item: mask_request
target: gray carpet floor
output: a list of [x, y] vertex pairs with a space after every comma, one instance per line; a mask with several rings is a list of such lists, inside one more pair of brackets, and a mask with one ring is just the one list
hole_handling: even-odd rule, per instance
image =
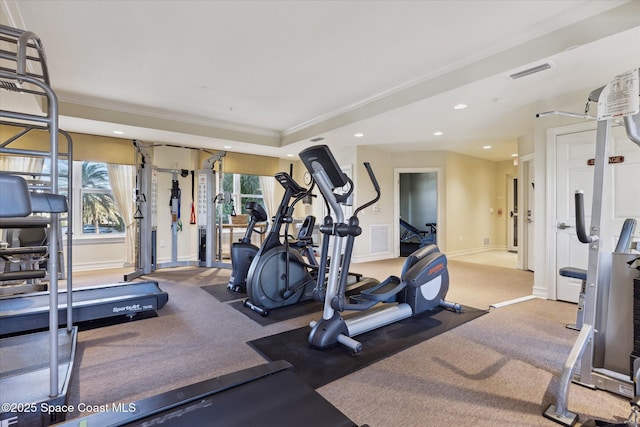
[[[416, 426], [552, 426], [556, 424], [540, 415], [553, 400], [562, 365], [578, 333], [564, 327], [575, 320], [576, 305], [536, 299], [491, 310], [488, 314], [389, 357], [319, 388], [318, 392], [355, 422], [373, 427]], [[79, 332], [75, 375], [71, 383], [71, 404], [127, 403], [199, 381], [264, 363], [264, 359], [246, 343], [252, 340], [301, 327], [320, 316], [314, 313], [264, 326], [206, 292], [201, 287], [227, 281], [229, 270], [184, 267], [158, 271], [145, 278], [156, 280], [169, 295], [169, 301], [158, 317]], [[500, 267], [449, 261], [451, 285], [447, 299], [481, 309], [488, 309], [491, 304], [531, 295], [533, 273]], [[613, 394], [571, 386], [569, 408], [579, 413], [581, 423], [594, 417], [612, 420], [626, 419], [629, 408], [627, 400]], [[370, 263], [353, 264], [353, 270], [377, 278], [399, 273], [402, 259]], [[76, 285], [98, 284], [96, 277], [84, 273], [75, 281]], [[100, 272], [100, 282], [121, 280], [121, 273]], [[83, 415], [73, 412], [69, 418]]]

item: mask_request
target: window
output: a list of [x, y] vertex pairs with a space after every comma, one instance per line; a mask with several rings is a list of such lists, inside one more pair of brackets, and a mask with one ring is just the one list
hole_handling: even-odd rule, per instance
[[76, 184], [80, 178], [80, 189], [81, 217], [75, 216], [79, 221], [81, 218], [82, 230], [82, 234], [96, 234], [123, 233], [125, 229], [124, 222], [114, 198], [111, 187], [106, 163], [88, 162], [74, 162], [74, 180]]
[[[75, 236], [85, 235], [97, 237], [118, 236], [123, 235], [126, 227], [112, 192], [106, 163], [74, 161], [73, 166], [72, 198], [73, 202], [72, 210], [74, 228], [73, 232]], [[68, 181], [68, 169], [66, 161], [59, 161], [59, 193], [68, 195], [69, 188]], [[43, 181], [49, 181], [48, 175], [50, 171], [50, 161], [46, 158], [43, 168]], [[66, 220], [62, 225], [66, 235]]]
[[252, 201], [257, 202], [264, 207], [265, 206], [262, 192], [260, 184], [260, 177], [256, 175], [241, 174], [225, 173], [223, 180], [223, 191], [231, 194], [232, 203], [222, 205], [223, 213], [223, 223], [230, 223], [229, 216], [234, 212], [237, 214], [246, 214], [245, 206], [247, 202]]

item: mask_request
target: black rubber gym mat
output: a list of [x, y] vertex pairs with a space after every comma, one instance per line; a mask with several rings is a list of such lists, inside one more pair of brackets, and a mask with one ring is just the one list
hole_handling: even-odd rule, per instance
[[[242, 301], [235, 301], [228, 304], [251, 319], [262, 326], [265, 326], [285, 320], [296, 318], [316, 312], [319, 313], [323, 310], [323, 303], [312, 301], [308, 301], [270, 310], [268, 316], [262, 316], [258, 313], [244, 306]], [[318, 318], [321, 316], [318, 313]]]
[[463, 307], [463, 313], [456, 313], [442, 308], [391, 324], [355, 337], [359, 341], [363, 344], [363, 351], [354, 354], [350, 349], [343, 346], [322, 350], [313, 349], [308, 345], [307, 338], [311, 328], [305, 327], [247, 342], [269, 361], [286, 360], [294, 366], [294, 371], [313, 388], [317, 388], [401, 351], [488, 313], [488, 311], [469, 307]]
[[227, 288], [227, 283], [220, 284], [216, 284], [204, 286], [200, 287], [219, 301], [224, 302], [232, 301], [246, 298], [246, 293], [233, 292]]

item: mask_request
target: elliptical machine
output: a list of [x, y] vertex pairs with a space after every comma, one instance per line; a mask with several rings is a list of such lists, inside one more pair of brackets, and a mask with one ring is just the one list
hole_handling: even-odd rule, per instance
[[[380, 188], [369, 163], [363, 163], [377, 194], [374, 199], [357, 208], [346, 223], [340, 204], [349, 198], [353, 190], [353, 183], [341, 170], [327, 145], [319, 145], [303, 150], [299, 155], [331, 209], [336, 221], [326, 220], [319, 230], [326, 236], [323, 240], [334, 239], [333, 260], [340, 259], [343, 237], [347, 239], [342, 262], [330, 262], [323, 316], [319, 321], [310, 323], [312, 328], [308, 340], [313, 348], [323, 349], [342, 344], [357, 352], [362, 349], [362, 344], [351, 337], [415, 315], [441, 307], [461, 312], [462, 306], [444, 300], [449, 286], [449, 280], [446, 257], [433, 244], [419, 249], [408, 257], [401, 272], [401, 277], [391, 276], [377, 285], [349, 297], [345, 295], [347, 275], [339, 272], [349, 270], [355, 237], [361, 234], [358, 217], [359, 212], [376, 202], [380, 196]], [[379, 303], [390, 303], [384, 308], [345, 319], [339, 313], [346, 310], [365, 311]], [[319, 275], [318, 286], [323, 287], [324, 275]], [[342, 190], [343, 194], [337, 194], [336, 189]]]
[[266, 221], [268, 217], [263, 207], [256, 202], [251, 201], [246, 203], [245, 210], [250, 217], [250, 221], [243, 237], [239, 242], [233, 242], [231, 249], [232, 271], [227, 288], [232, 291], [246, 293], [246, 281], [249, 268], [253, 260], [259, 249], [257, 246], [251, 243], [251, 239], [256, 223]]
[[[267, 316], [270, 309], [286, 306], [312, 299], [316, 281], [318, 266], [310, 246], [315, 217], [307, 217], [296, 240], [290, 241], [288, 234], [288, 227], [292, 220], [293, 209], [297, 203], [309, 194], [309, 190], [297, 184], [289, 174], [280, 172], [275, 175], [276, 180], [283, 186], [285, 192], [267, 236], [262, 245], [256, 253], [248, 269], [246, 281], [247, 299], [243, 302], [245, 306], [257, 312], [263, 316]], [[281, 231], [285, 224], [284, 245], [281, 241]], [[308, 262], [303, 257], [302, 253], [306, 254]]]

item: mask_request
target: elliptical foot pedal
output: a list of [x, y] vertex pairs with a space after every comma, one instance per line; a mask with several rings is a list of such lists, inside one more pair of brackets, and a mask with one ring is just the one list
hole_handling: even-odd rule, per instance
[[262, 316], [265, 317], [269, 315], [269, 310], [256, 305], [250, 302], [248, 298], [243, 301], [243, 305], [251, 310], [256, 312]]
[[373, 287], [362, 291], [359, 296], [360, 298], [378, 302], [385, 302], [400, 292], [406, 285], [406, 283], [396, 276], [390, 276], [384, 281]]

